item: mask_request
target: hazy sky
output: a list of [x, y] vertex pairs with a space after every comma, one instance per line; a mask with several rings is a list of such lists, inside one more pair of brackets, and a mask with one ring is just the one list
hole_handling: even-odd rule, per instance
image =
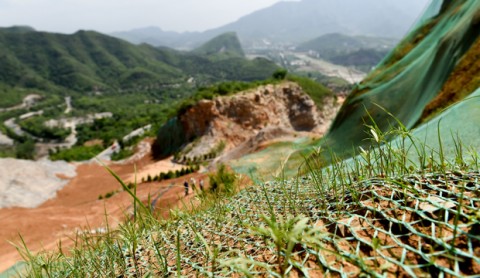
[[5, 27], [15, 25], [29, 25], [38, 30], [71, 33], [81, 29], [97, 30], [103, 32], [122, 31], [140, 27], [156, 26], [165, 30], [184, 31], [201, 31], [219, 26], [236, 20], [242, 16], [259, 9], [267, 7], [283, 0], [0, 0], [0, 26]]

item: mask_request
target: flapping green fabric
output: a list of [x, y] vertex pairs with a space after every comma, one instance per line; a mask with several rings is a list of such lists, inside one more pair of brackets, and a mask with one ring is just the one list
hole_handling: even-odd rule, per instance
[[328, 138], [327, 145], [337, 151], [365, 144], [365, 139], [370, 135], [361, 127], [365, 124], [371, 124], [373, 120], [381, 130], [386, 130], [396, 125], [395, 120], [388, 116], [383, 109], [390, 112], [408, 128], [412, 128], [420, 117], [425, 106], [437, 95], [456, 65], [480, 34], [480, 1], [474, 0], [461, 0], [445, 1], [434, 1], [414, 29], [353, 91], [346, 101], [331, 128]]

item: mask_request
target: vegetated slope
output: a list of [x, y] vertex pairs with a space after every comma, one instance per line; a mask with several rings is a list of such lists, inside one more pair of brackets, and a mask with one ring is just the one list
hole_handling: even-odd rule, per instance
[[216, 36], [226, 32], [236, 32], [245, 48], [257, 45], [264, 45], [265, 40], [272, 42], [289, 43], [298, 44], [329, 33], [342, 33], [352, 35], [365, 35], [381, 37], [391, 37], [400, 38], [409, 30], [428, 2], [427, 0], [390, 1], [370, 0], [359, 1], [353, 0], [340, 0], [336, 1], [324, 0], [303, 0], [301, 1], [282, 1], [264, 9], [254, 12], [226, 25], [203, 32], [193, 32], [177, 33], [164, 31], [158, 28], [149, 27], [130, 31], [113, 33], [113, 35], [137, 43], [142, 42], [178, 48], [193, 48]]
[[230, 32], [222, 35], [218, 36], [192, 51], [194, 53], [211, 57], [227, 58], [228, 57], [245, 57], [245, 55], [239, 40], [235, 32]]
[[[376, 124], [380, 130], [385, 131], [397, 125], [396, 120], [387, 114], [385, 109], [408, 128], [412, 128], [422, 115], [422, 111], [440, 92], [464, 54], [473, 46], [480, 33], [480, 1], [444, 1], [442, 5], [438, 3], [433, 3], [427, 15], [415, 29], [389, 54], [387, 58], [354, 89], [345, 102], [334, 122], [328, 136], [327, 146], [341, 153], [346, 146], [353, 147], [369, 143], [365, 139], [371, 134], [367, 128], [360, 128], [366, 124]], [[475, 78], [471, 73], [468, 78]], [[457, 88], [459, 92], [463, 88]]]
[[190, 77], [208, 81], [231, 80], [255, 80], [268, 78], [276, 68], [275, 64], [263, 59], [249, 61], [241, 57], [232, 57], [218, 61], [214, 61], [201, 54], [187, 53], [164, 48], [157, 48], [147, 45], [136, 46], [121, 40], [90, 31], [80, 31], [72, 35], [67, 35], [39, 32], [14, 32], [1, 29], [0, 34], [0, 68], [0, 82], [13, 86], [32, 88], [49, 88], [53, 85], [77, 91], [91, 91], [94, 86], [103, 89], [123, 89], [143, 85], [160, 86], [166, 84], [176, 84], [184, 81]]
[[80, 31], [72, 35], [67, 35], [39, 32], [17, 33], [10, 33], [0, 32], [0, 42], [2, 46], [2, 77], [0, 81], [13, 86], [50, 88], [48, 86], [58, 86], [76, 91], [84, 91], [91, 90], [95, 86], [102, 88], [113, 88], [130, 87], [136, 84], [159, 82], [174, 82], [182, 77], [182, 71], [162, 61], [153, 58], [147, 47], [142, 46], [138, 47], [123, 41], [94, 32]]
[[6, 32], [17, 33], [22, 33], [33, 32], [37, 31], [32, 27], [30, 26], [18, 25], [17, 25], [9, 27], [3, 28], [1, 29]]
[[[147, 45], [135, 45], [119, 39], [88, 31], [80, 31], [72, 35], [66, 35], [33, 31], [29, 29], [15, 27], [0, 30], [0, 107], [10, 107], [20, 103], [23, 96], [34, 93], [43, 97], [32, 109], [41, 113], [45, 112], [44, 116], [16, 123], [29, 131], [36, 130], [37, 135], [50, 133], [44, 123], [53, 119], [77, 116], [86, 117], [97, 112], [110, 112], [114, 114], [111, 119], [97, 120], [92, 124], [82, 124], [77, 126], [77, 139], [76, 150], [69, 152], [67, 156], [59, 155], [55, 158], [85, 159], [84, 154], [98, 152], [99, 146], [91, 146], [89, 151], [82, 144], [94, 140], [107, 148], [116, 140], [120, 140], [131, 131], [153, 123], [160, 126], [167, 117], [172, 105], [195, 92], [198, 87], [205, 86], [218, 82], [231, 80], [250, 81], [268, 79], [278, 67], [272, 62], [262, 58], [249, 60], [240, 55], [228, 55], [216, 56], [184, 52], [166, 48], [157, 48]], [[27, 138], [16, 137], [14, 149], [0, 147], [0, 156], [14, 156], [20, 158], [31, 158], [34, 154], [34, 141]], [[16, 118], [27, 111], [19, 110], [7, 112], [3, 109], [0, 118], [0, 128], [4, 134], [14, 134], [2, 126], [3, 121]], [[60, 127], [63, 135], [55, 138], [40, 137], [45, 141], [64, 138], [71, 131], [61, 122]], [[65, 96], [70, 97], [73, 108], [71, 113], [64, 113], [66, 104]], [[24, 143], [28, 142], [28, 151], [19, 151]]]

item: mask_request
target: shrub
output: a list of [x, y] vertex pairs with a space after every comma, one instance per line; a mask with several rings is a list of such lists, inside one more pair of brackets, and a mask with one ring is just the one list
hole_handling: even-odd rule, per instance
[[50, 159], [53, 160], [78, 161], [83, 161], [88, 160], [94, 157], [102, 151], [103, 151], [103, 147], [99, 145], [95, 145], [93, 146], [75, 146], [69, 149], [64, 149], [50, 154]]
[[275, 71], [272, 75], [272, 77], [276, 80], [284, 80], [286, 78], [288, 71], [285, 69], [279, 69]]
[[215, 174], [209, 174], [209, 178], [210, 188], [211, 192], [218, 193], [224, 193], [228, 195], [231, 195], [235, 193], [235, 183], [237, 178], [234, 173], [229, 171], [224, 164], [221, 164]]
[[16, 149], [15, 154], [16, 158], [23, 159], [32, 159], [34, 158], [35, 148], [35, 142], [31, 139], [26, 139], [26, 140], [20, 143], [16, 144]]

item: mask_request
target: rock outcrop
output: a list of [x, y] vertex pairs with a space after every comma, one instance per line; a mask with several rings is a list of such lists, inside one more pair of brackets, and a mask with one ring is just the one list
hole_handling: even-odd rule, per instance
[[332, 97], [326, 99], [321, 111], [312, 99], [296, 83], [286, 82], [280, 84], [263, 86], [231, 96], [219, 97], [212, 100], [203, 100], [188, 109], [182, 114], [178, 116], [178, 123], [181, 127], [183, 135], [190, 143], [183, 147], [181, 157], [191, 159], [207, 157], [231, 150], [248, 141], [259, 144], [265, 141], [257, 139], [273, 140], [275, 136], [322, 136], [327, 130], [339, 107], [336, 100]]

